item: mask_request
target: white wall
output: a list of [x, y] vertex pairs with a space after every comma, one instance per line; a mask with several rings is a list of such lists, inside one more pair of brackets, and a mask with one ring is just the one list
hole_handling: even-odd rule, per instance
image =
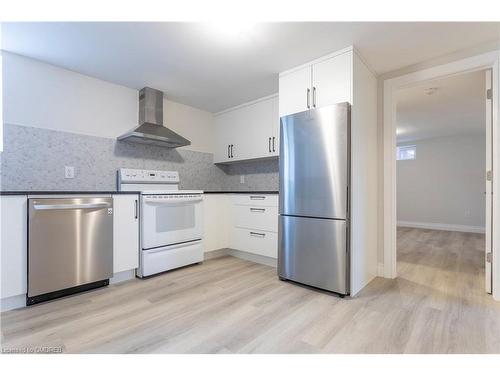
[[434, 138], [415, 142], [407, 142], [402, 144], [415, 144], [417, 148], [417, 160], [397, 161], [397, 208], [398, 222], [425, 223], [435, 223], [455, 226], [458, 230], [462, 226], [470, 227], [463, 230], [472, 230], [485, 227], [485, 134], [481, 135], [466, 135]]
[[384, 165], [384, 150], [386, 146], [384, 143], [384, 90], [384, 81], [390, 79], [436, 66], [445, 64], [499, 49], [499, 45], [498, 41], [493, 41], [486, 44], [462, 50], [436, 58], [383, 74], [377, 77], [378, 82], [377, 109], [378, 137], [378, 159], [379, 163], [378, 172], [378, 198], [379, 202], [378, 225], [378, 262], [383, 264], [384, 260], [385, 227], [384, 229], [384, 168], [389, 167]]
[[[3, 58], [4, 122], [13, 124], [43, 128], [109, 138], [114, 138], [138, 125], [138, 91], [133, 89], [111, 83], [4, 51]], [[185, 149], [212, 153], [214, 120], [211, 113], [167, 100], [164, 100], [164, 124], [192, 141], [192, 145]]]

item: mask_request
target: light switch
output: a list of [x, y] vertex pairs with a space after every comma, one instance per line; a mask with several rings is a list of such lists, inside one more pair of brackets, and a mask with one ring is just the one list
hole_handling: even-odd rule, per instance
[[66, 179], [70, 179], [74, 178], [75, 174], [74, 167], [72, 166], [65, 166], [65, 177]]
[[244, 184], [245, 182], [245, 177], [246, 176], [242, 175], [240, 177], [240, 184]]

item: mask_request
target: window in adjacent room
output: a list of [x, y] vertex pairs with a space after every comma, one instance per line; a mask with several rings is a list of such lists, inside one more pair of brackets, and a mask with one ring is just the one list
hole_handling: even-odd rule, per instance
[[415, 160], [416, 158], [416, 145], [406, 145], [404, 146], [398, 146], [397, 149], [397, 160]]

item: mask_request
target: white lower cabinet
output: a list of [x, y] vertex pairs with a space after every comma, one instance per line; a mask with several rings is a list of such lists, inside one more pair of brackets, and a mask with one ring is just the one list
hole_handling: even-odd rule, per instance
[[231, 239], [231, 248], [242, 251], [254, 254], [273, 258], [277, 258], [277, 233], [264, 231], [254, 229], [238, 228], [232, 228]]
[[278, 236], [278, 195], [260, 194], [232, 194], [231, 221], [229, 247], [233, 249], [242, 251], [266, 257], [277, 258]]
[[114, 274], [124, 271], [132, 270], [138, 268], [139, 258], [139, 196], [131, 194], [118, 194], [113, 196], [113, 270]]
[[263, 231], [278, 232], [278, 207], [251, 206], [235, 205], [233, 207], [234, 225], [238, 228], [249, 228]]
[[0, 200], [1, 220], [1, 297], [2, 299], [25, 294], [27, 291], [27, 195], [14, 195], [12, 196], [2, 196]]

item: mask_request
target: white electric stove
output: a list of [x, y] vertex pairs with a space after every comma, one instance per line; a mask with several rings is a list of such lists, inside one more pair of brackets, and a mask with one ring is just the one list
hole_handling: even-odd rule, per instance
[[141, 191], [140, 208], [141, 248], [137, 276], [142, 278], [191, 264], [203, 262], [203, 190], [179, 190], [179, 175], [177, 171], [167, 171], [126, 169], [122, 168], [118, 172], [118, 189], [122, 191]]

